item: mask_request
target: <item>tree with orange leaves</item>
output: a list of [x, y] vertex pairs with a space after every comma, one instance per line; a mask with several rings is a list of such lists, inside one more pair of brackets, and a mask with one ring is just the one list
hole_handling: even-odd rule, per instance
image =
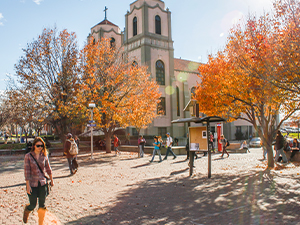
[[[104, 132], [107, 143], [111, 143], [111, 137], [116, 127], [121, 127], [134, 126], [138, 129], [145, 127], [156, 117], [156, 108], [160, 98], [159, 86], [152, 80], [145, 67], [133, 65], [119, 50], [111, 46], [108, 39], [103, 39], [95, 44], [92, 39], [85, 47], [82, 52], [82, 83], [78, 98], [82, 104], [82, 107], [87, 107], [88, 103], [93, 102], [97, 105], [94, 111], [94, 119], [100, 130]], [[111, 153], [111, 144], [106, 144], [106, 153]]]
[[[242, 119], [251, 123], [256, 130], [268, 152], [268, 167], [274, 167], [272, 144], [276, 132], [284, 121], [299, 110], [299, 101], [295, 101], [296, 94], [272, 84], [269, 79], [273, 76], [279, 77], [283, 75], [279, 73], [280, 63], [276, 64], [277, 60], [277, 53], [273, 51], [276, 47], [277, 41], [274, 36], [273, 19], [267, 14], [258, 19], [253, 16], [248, 18], [244, 26], [238, 25], [231, 30], [226, 47], [215, 56], [209, 56], [209, 62], [198, 67], [201, 74], [202, 83], [197, 87], [195, 98], [199, 101], [200, 111], [208, 115], [218, 115], [226, 118], [230, 121], [237, 119]], [[285, 116], [279, 120], [279, 113], [283, 113]], [[274, 84], [284, 80], [279, 78]]]
[[[16, 75], [18, 79], [18, 84], [21, 89], [27, 90], [31, 90], [34, 95], [38, 96], [38, 100], [41, 104], [41, 109], [47, 116], [43, 117], [45, 121], [53, 125], [58, 136], [64, 141], [66, 135], [70, 130], [72, 124], [83, 118], [83, 116], [75, 98], [79, 88], [79, 52], [75, 33], [70, 33], [66, 30], [59, 32], [54, 29], [44, 29], [41, 35], [35, 40], [27, 45], [27, 48], [23, 49], [24, 54], [15, 66], [16, 70]], [[23, 104], [26, 104], [26, 98]]]

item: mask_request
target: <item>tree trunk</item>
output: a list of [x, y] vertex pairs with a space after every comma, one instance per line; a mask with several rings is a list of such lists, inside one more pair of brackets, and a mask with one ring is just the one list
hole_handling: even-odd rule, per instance
[[267, 152], [268, 164], [268, 168], [274, 168], [274, 159], [273, 155], [272, 144], [268, 145], [267, 146]]
[[106, 153], [111, 153], [111, 132], [105, 132], [106, 146]]

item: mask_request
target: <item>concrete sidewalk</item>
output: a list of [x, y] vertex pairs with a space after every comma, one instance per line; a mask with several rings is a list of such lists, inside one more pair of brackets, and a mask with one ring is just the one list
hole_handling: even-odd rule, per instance
[[[232, 154], [221, 159], [219, 153], [212, 156], [212, 179], [207, 179], [207, 157], [203, 157], [195, 161], [194, 175], [189, 178], [189, 172], [185, 156], [179, 156], [173, 161], [171, 157], [159, 164], [157, 155], [153, 163], [149, 162], [150, 154], [143, 158], [137, 158], [137, 154], [124, 152], [117, 157], [112, 154], [94, 153], [95, 160], [91, 160], [89, 154], [78, 155], [79, 171], [74, 176], [70, 176], [66, 159], [61, 156], [50, 157], [50, 161], [53, 171], [55, 185], [46, 203], [50, 213], [47, 215], [46, 224], [113, 224], [233, 224], [300, 224], [300, 218], [299, 214], [300, 202], [299, 164], [289, 164], [285, 167], [279, 166], [277, 170], [265, 171], [266, 162], [260, 161], [262, 154], [262, 149], [251, 149], [249, 154]], [[23, 206], [29, 201], [26, 194], [23, 170], [23, 155], [0, 156], [0, 224], [22, 224], [22, 218]], [[28, 224], [37, 224], [37, 215], [36, 211], [30, 215]]]

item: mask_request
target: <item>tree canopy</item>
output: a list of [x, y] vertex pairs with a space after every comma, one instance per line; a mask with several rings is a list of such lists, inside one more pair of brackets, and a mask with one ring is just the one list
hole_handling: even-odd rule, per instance
[[[275, 15], [266, 14], [258, 18], [250, 15], [244, 24], [240, 24], [231, 29], [226, 46], [214, 56], [209, 56], [209, 62], [199, 67], [201, 82], [196, 91], [195, 97], [198, 101], [200, 106], [200, 111], [208, 115], [217, 115], [225, 117], [229, 120], [242, 119], [251, 123], [257, 131], [268, 151], [268, 166], [273, 167], [274, 163], [273, 158], [272, 143], [275, 133], [279, 128], [283, 121], [299, 110], [298, 92], [294, 89], [291, 91], [289, 87], [294, 86], [289, 83], [288, 72], [291, 79], [296, 76], [299, 71], [294, 70], [293, 66], [298, 64], [296, 57], [290, 58], [287, 54], [285, 60], [290, 63], [283, 63], [281, 51], [285, 49], [286, 53], [290, 47], [290, 42], [285, 40], [289, 35], [284, 33], [289, 32], [287, 27], [289, 22], [281, 23], [278, 28], [278, 10], [279, 5], [284, 6], [287, 2], [278, 1], [274, 4]], [[279, 121], [279, 113], [285, 114]], [[282, 36], [278, 36], [279, 29]], [[283, 70], [283, 65], [288, 68]], [[297, 6], [299, 9], [299, 1]]]

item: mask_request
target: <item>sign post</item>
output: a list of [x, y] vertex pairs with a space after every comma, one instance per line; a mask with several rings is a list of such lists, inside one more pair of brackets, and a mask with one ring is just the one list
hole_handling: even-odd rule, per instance
[[[91, 159], [93, 159], [93, 127], [97, 125], [95, 124], [89, 124], [91, 131]], [[94, 109], [96, 105], [94, 103], [90, 103], [89, 106], [90, 109], [91, 107], [91, 121], [88, 122], [91, 122], [93, 121], [93, 107]]]

